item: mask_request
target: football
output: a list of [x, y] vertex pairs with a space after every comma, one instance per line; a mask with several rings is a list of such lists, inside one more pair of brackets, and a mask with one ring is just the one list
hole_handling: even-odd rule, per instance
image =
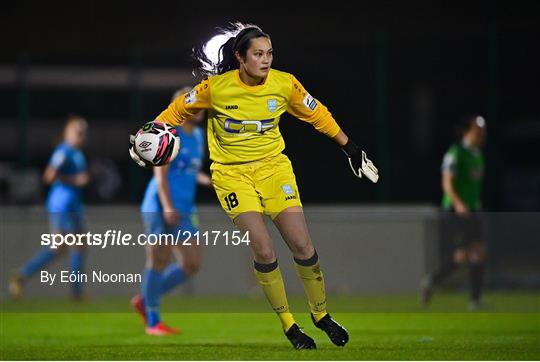
[[174, 160], [178, 153], [180, 146], [180, 139], [175, 128], [168, 124], [156, 121], [152, 121], [145, 124], [136, 134], [134, 142], [135, 149], [138, 155], [146, 162], [154, 166], [163, 166]]

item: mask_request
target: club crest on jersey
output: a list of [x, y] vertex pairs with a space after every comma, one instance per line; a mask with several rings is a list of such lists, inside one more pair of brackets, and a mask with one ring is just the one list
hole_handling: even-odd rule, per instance
[[277, 100], [275, 99], [270, 99], [267, 101], [268, 109], [272, 112], [274, 112], [277, 108]]
[[316, 101], [310, 94], [306, 94], [306, 95], [303, 101], [304, 105], [313, 111], [314, 111], [317, 106], [317, 102]]

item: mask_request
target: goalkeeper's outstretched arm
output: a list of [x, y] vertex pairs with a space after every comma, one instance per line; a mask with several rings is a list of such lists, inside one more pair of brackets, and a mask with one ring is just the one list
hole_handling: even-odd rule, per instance
[[372, 162], [367, 158], [366, 153], [357, 146], [341, 129], [326, 106], [309, 94], [302, 85], [295, 77], [291, 75], [292, 89], [287, 110], [291, 114], [297, 118], [312, 125], [315, 129], [331, 138], [341, 146], [349, 161], [349, 164], [355, 176], [359, 177], [365, 176], [375, 184], [378, 180], [379, 176], [378, 171]]

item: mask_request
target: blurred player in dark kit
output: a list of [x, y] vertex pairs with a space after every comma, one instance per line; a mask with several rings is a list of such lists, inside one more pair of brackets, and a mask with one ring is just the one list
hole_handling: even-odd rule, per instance
[[421, 303], [428, 304], [433, 294], [433, 289], [456, 270], [459, 265], [467, 265], [469, 269], [470, 302], [469, 309], [474, 311], [480, 307], [486, 254], [482, 231], [481, 214], [481, 195], [484, 172], [484, 160], [481, 149], [485, 141], [486, 127], [485, 119], [481, 115], [474, 114], [464, 118], [461, 128], [462, 135], [461, 143], [452, 145], [446, 153], [441, 167], [443, 192], [441, 234], [443, 242], [452, 246], [453, 250], [452, 260], [443, 265], [435, 272], [424, 277], [421, 284]]

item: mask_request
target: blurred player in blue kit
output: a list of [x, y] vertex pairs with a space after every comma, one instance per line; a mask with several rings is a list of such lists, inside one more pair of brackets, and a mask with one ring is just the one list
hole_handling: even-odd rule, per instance
[[[174, 234], [190, 231], [192, 235], [199, 230], [195, 200], [197, 184], [211, 187], [211, 181], [208, 175], [200, 171], [204, 154], [205, 145], [203, 131], [196, 125], [202, 121], [204, 113], [200, 111], [176, 129], [181, 141], [181, 147], [178, 155], [169, 165], [153, 168], [153, 177], [147, 187], [141, 207], [143, 223], [147, 234]], [[134, 296], [131, 302], [132, 306], [145, 322], [147, 335], [165, 335], [178, 333], [181, 331], [167, 325], [160, 320], [159, 307], [161, 296], [182, 283], [198, 270], [201, 260], [201, 251], [194, 241], [190, 245], [158, 245], [146, 247], [146, 263], [140, 295]], [[177, 91], [173, 96], [172, 101], [191, 90], [190, 86]], [[175, 256], [177, 262], [170, 263], [171, 253]]]
[[[83, 232], [85, 228], [83, 217], [83, 189], [88, 183], [90, 179], [86, 159], [81, 149], [85, 142], [87, 131], [87, 123], [85, 119], [78, 115], [73, 114], [68, 116], [63, 133], [63, 142], [56, 147], [43, 174], [44, 184], [51, 185], [46, 202], [46, 206], [49, 216], [50, 229], [52, 234], [78, 234]], [[56, 257], [66, 251], [66, 246], [62, 245], [56, 249], [44, 248], [39, 251], [11, 275], [9, 286], [10, 292], [14, 297], [21, 297], [24, 282], [43, 268]], [[83, 273], [84, 251], [83, 246], [71, 246], [70, 251], [70, 272], [75, 273]], [[82, 299], [82, 284], [77, 281], [72, 284], [72, 295], [74, 299]]]

